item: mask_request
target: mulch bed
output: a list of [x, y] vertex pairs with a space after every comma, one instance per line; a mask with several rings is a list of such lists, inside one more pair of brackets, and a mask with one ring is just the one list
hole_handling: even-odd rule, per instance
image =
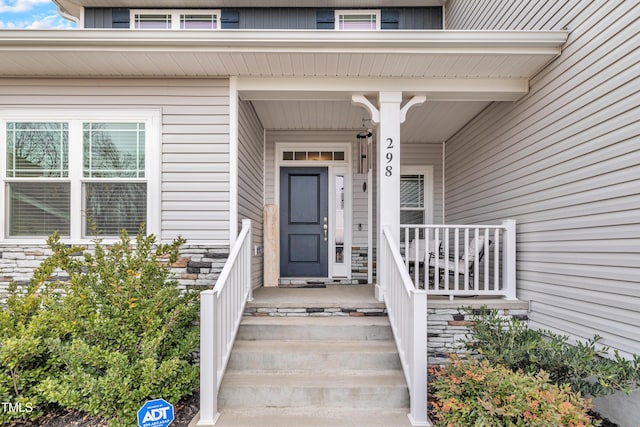
[[[15, 422], [9, 425], [9, 427], [106, 427], [108, 423], [99, 417], [91, 417], [79, 412], [60, 411], [46, 415], [34, 422]], [[169, 427], [187, 427], [190, 422], [199, 410], [199, 392], [196, 391], [193, 395], [186, 397], [174, 406], [175, 416], [175, 420]], [[602, 422], [601, 427], [620, 427], [606, 418], [601, 418], [599, 414], [592, 411], [591, 415]], [[431, 406], [429, 415], [433, 421], [434, 418]], [[429, 396], [429, 401], [432, 401], [432, 396]]]
[[[32, 422], [19, 421], [9, 424], [9, 427], [106, 427], [107, 423], [103, 418], [88, 416], [83, 413], [75, 411], [60, 411], [45, 415], [37, 420]], [[187, 427], [189, 423], [199, 410], [199, 392], [195, 392], [193, 395], [183, 398], [178, 404], [174, 405], [175, 420], [171, 423], [170, 427]]]

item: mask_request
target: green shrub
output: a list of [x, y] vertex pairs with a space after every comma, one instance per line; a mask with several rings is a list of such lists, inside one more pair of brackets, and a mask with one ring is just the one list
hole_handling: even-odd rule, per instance
[[491, 366], [487, 360], [479, 361], [472, 359], [464, 361], [456, 356], [452, 356], [448, 365], [435, 371], [436, 379], [432, 381], [436, 426], [458, 427], [463, 426], [501, 427], [513, 426], [540, 427], [558, 426], [583, 427], [595, 425], [587, 413], [590, 403], [571, 391], [568, 385], [558, 386], [549, 383], [547, 374], [543, 372], [533, 375], [514, 372], [502, 366]]
[[[26, 398], [40, 409], [29, 415], [39, 415], [41, 405], [54, 404], [110, 419], [110, 425], [135, 425], [136, 412], [147, 399], [162, 398], [175, 403], [183, 396], [192, 392], [198, 383], [198, 372], [193, 353], [198, 347], [198, 331], [194, 324], [198, 315], [198, 293], [180, 291], [167, 266], [177, 260], [179, 246], [185, 242], [180, 238], [169, 244], [156, 244], [155, 237], [138, 233], [134, 246], [124, 230], [119, 241], [107, 247], [97, 240], [93, 255], [81, 247], [66, 247], [55, 234], [47, 241], [53, 252], [35, 272], [28, 288], [23, 291], [13, 286], [0, 320], [3, 327], [12, 323], [16, 332], [3, 334], [0, 350], [2, 376], [0, 380], [0, 395], [11, 402]], [[51, 281], [52, 273], [63, 270], [70, 278], [65, 282]]]
[[570, 384], [574, 391], [595, 396], [605, 395], [616, 390], [630, 392], [633, 386], [640, 383], [640, 357], [636, 356], [631, 360], [623, 359], [617, 351], [613, 351], [613, 358], [606, 357], [610, 349], [606, 347], [597, 347], [600, 340], [598, 336], [586, 341], [569, 344], [568, 337], [555, 334], [549, 331], [534, 330], [527, 327], [525, 323], [517, 319], [500, 317], [495, 311], [484, 311], [473, 318], [475, 323], [468, 337], [467, 348], [476, 350], [492, 364], [500, 364], [512, 369], [534, 374], [540, 371], [547, 371], [552, 382], [556, 384]]

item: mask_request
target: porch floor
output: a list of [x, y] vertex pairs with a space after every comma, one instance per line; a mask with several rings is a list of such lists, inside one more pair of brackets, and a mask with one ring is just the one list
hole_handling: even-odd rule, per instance
[[376, 301], [374, 291], [374, 285], [368, 284], [366, 285], [329, 285], [324, 288], [294, 288], [260, 287], [253, 291], [253, 300], [247, 303], [247, 308], [327, 308], [332, 307], [350, 309], [363, 309], [367, 308], [384, 309], [384, 303]]
[[[341, 308], [347, 311], [354, 310], [376, 311], [385, 309], [385, 304], [375, 299], [375, 287], [372, 283], [363, 285], [329, 285], [325, 288], [295, 288], [261, 287], [253, 291], [253, 301], [247, 302], [247, 309], [255, 313], [259, 309], [287, 309], [306, 308], [310, 309], [333, 308]], [[475, 297], [458, 297], [452, 300], [445, 296], [428, 296], [428, 307], [436, 309], [457, 308], [462, 306], [476, 309], [484, 306], [491, 309], [528, 309], [528, 302], [520, 300], [509, 300], [501, 298]]]

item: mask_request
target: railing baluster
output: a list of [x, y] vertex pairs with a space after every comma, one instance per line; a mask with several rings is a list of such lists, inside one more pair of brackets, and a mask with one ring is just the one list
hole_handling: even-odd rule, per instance
[[475, 227], [474, 234], [474, 253], [473, 260], [474, 260], [473, 264], [474, 274], [473, 273], [474, 284], [473, 289], [478, 292], [479, 288], [479, 262], [478, 258], [479, 254], [478, 242], [479, 236], [479, 229]]
[[419, 269], [420, 261], [419, 257], [420, 249], [419, 228], [414, 228], [414, 240], [416, 244], [415, 246], [414, 261], [414, 278], [415, 276], [414, 286], [419, 289]]
[[469, 243], [469, 228], [464, 228], [464, 266], [465, 264], [464, 279], [465, 284], [464, 287], [465, 291], [469, 291], [469, 270], [467, 266], [469, 265], [469, 255], [468, 251]]
[[405, 231], [404, 249], [405, 259], [405, 263], [408, 270], [410, 266], [410, 253], [409, 255], [410, 249], [410, 245], [409, 241], [410, 233], [410, 228], [406, 226]]
[[444, 231], [445, 237], [444, 235], [445, 248], [443, 262], [444, 260], [444, 288], [447, 290], [451, 290], [449, 286], [449, 263], [448, 261], [451, 257], [450, 251], [449, 232], [449, 228], [445, 228]]
[[458, 264], [459, 256], [459, 228], [455, 228], [454, 231], [454, 290], [459, 290], [459, 262]]
[[[440, 251], [436, 249], [434, 257], [434, 289], [435, 291], [439, 291], [439, 285], [440, 287], [439, 280], [440, 276], [439, 269], [439, 263]], [[436, 228], [435, 231], [435, 240], [440, 243], [440, 228]]]
[[485, 255], [484, 264], [484, 272], [483, 289], [486, 291], [490, 290], [489, 287], [489, 264], [490, 260], [489, 243], [489, 232], [488, 228], [484, 228], [484, 245], [483, 250]]
[[493, 290], [498, 292], [499, 288], [499, 260], [500, 238], [500, 231], [497, 227], [494, 231], [494, 283]]

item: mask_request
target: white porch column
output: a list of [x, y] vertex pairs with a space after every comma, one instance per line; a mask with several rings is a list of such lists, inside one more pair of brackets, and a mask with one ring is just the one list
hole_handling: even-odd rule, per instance
[[[378, 190], [377, 195], [378, 226], [377, 231], [378, 251], [377, 256], [378, 260], [384, 259], [383, 247], [382, 243], [383, 239], [382, 230], [387, 225], [391, 231], [393, 242], [399, 248], [400, 218], [400, 132], [402, 92], [379, 92], [379, 123], [377, 135], [378, 152], [377, 161]], [[380, 270], [382, 263], [377, 261], [378, 277], [376, 288], [376, 298], [383, 302], [386, 284], [379, 278], [383, 277]]]
[[365, 108], [371, 113], [371, 119], [374, 124], [378, 124], [377, 135], [378, 154], [377, 159], [377, 173], [378, 187], [376, 204], [378, 216], [377, 237], [378, 241], [377, 266], [377, 273], [376, 298], [380, 301], [384, 301], [385, 284], [381, 281], [383, 264], [380, 260], [385, 258], [381, 244], [383, 237], [382, 230], [387, 225], [391, 231], [392, 239], [396, 247], [399, 248], [400, 239], [400, 125], [405, 121], [408, 110], [413, 106], [425, 102], [426, 96], [415, 96], [402, 107], [402, 91], [390, 92], [379, 92], [378, 109], [363, 95], [352, 95], [352, 102]]

